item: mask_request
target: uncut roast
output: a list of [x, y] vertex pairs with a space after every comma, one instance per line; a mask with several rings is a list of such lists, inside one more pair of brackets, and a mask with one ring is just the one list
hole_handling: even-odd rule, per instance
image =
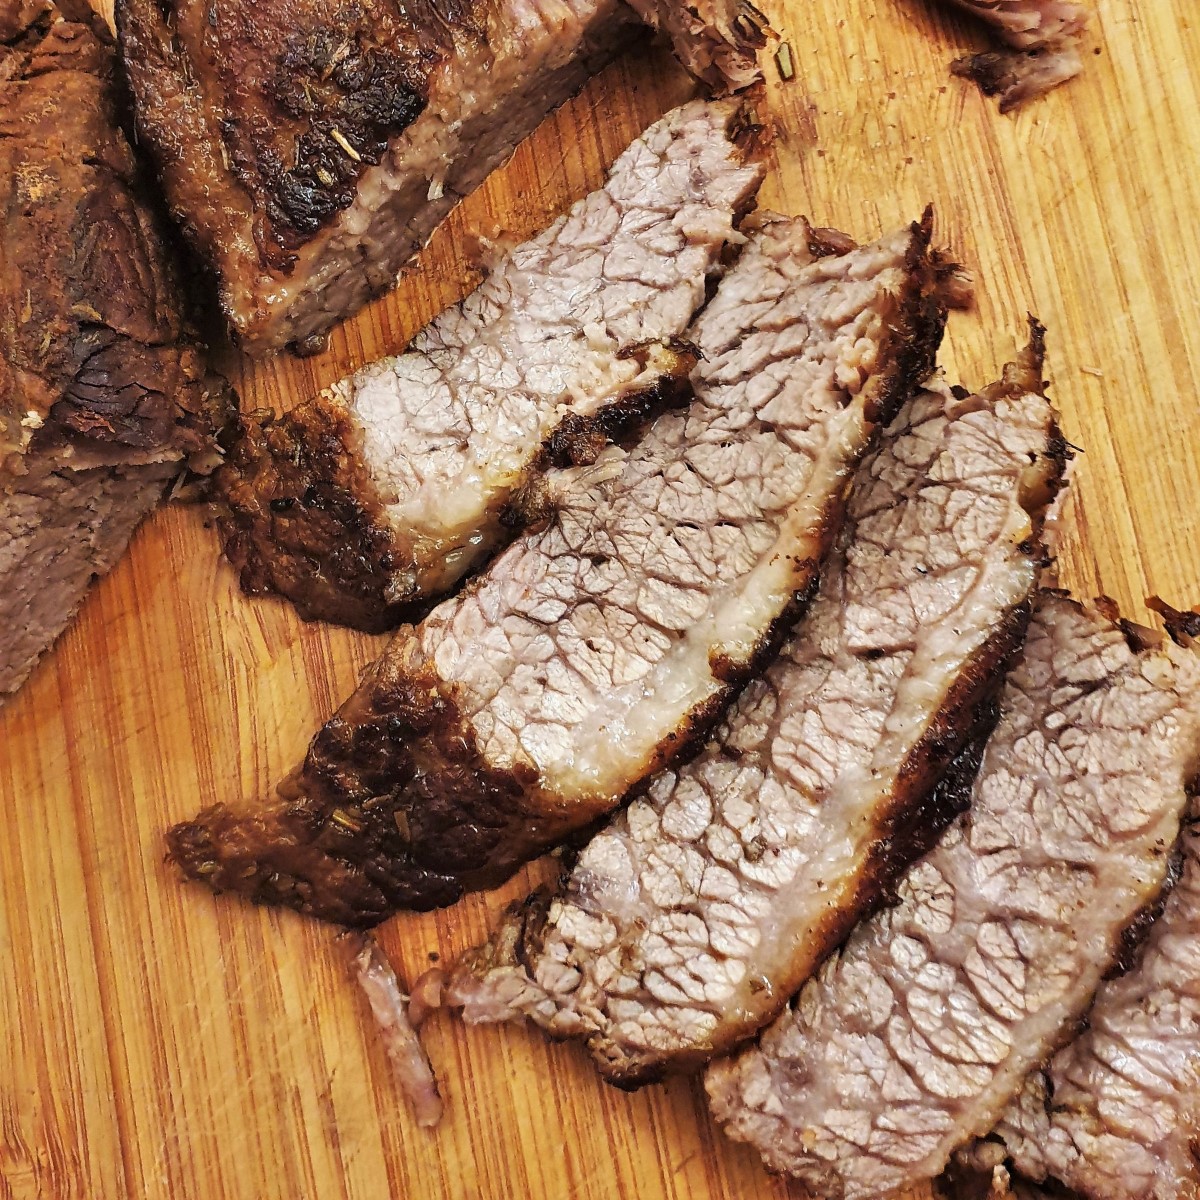
[[[173, 215], [215, 279], [231, 332], [249, 352], [260, 354], [320, 338], [329, 327], [393, 285], [400, 270], [459, 200], [474, 190], [550, 112], [642, 29], [634, 10], [619, 0], [414, 2], [341, 0], [320, 4], [286, 4], [279, 0], [119, 0], [115, 12], [141, 140], [153, 157]], [[764, 43], [764, 20], [751, 5], [732, 1], [689, 6], [685, 16], [672, 13], [672, 5], [643, 0], [638, 8], [681, 40], [681, 57], [718, 85], [742, 86], [755, 76], [755, 52]]]
[[224, 416], [228, 389], [209, 373], [180, 301], [178, 271], [129, 144], [120, 128], [112, 48], [105, 29], [63, 19], [57, 11], [40, 4], [20, 5], [0, 3], [0, 697], [15, 690], [72, 618], [93, 582], [118, 560], [138, 525], [188, 463], [205, 470], [214, 462], [214, 430]]

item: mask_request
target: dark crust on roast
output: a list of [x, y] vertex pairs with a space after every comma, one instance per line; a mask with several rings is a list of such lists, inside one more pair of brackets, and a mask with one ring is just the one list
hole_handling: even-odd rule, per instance
[[[277, 801], [246, 816], [219, 805], [168, 832], [169, 856], [189, 875], [219, 890], [237, 891], [256, 901], [281, 904], [344, 925], [369, 927], [401, 908], [424, 909], [453, 903], [464, 891], [496, 886], [524, 862], [597, 816], [595, 806], [550, 817], [555, 798], [544, 796], [533, 773], [498, 770], [485, 763], [452, 689], [426, 665], [408, 669], [403, 644], [411, 634], [402, 628], [393, 647], [369, 673], [356, 693], [314, 738], [303, 766], [281, 785]], [[945, 291], [955, 267], [930, 248], [932, 214], [914, 225], [906, 262], [909, 272], [879, 357], [890, 365], [873, 380], [864, 407], [869, 419], [883, 424], [892, 419], [913, 388], [932, 371], [946, 316]], [[817, 571], [809, 559], [799, 564], [793, 603], [776, 620], [748, 663], [723, 665], [725, 688], [691, 713], [644, 768], [642, 779], [695, 748], [753, 674], [760, 673], [814, 591]], [[835, 497], [825, 517], [824, 544], [831, 542], [845, 493]]]
[[402, 618], [387, 601], [385, 582], [395, 564], [392, 552], [393, 534], [383, 517], [383, 503], [360, 455], [358, 431], [344, 407], [321, 396], [279, 417], [263, 411], [238, 416], [225, 434], [225, 462], [213, 476], [212, 494], [225, 553], [248, 595], [284, 594], [305, 620], [330, 620], [369, 632], [383, 632]]
[[[390, 139], [408, 127], [427, 106], [430, 74], [453, 53], [457, 36], [482, 41], [486, 35], [472, 0], [420, 0], [403, 6], [391, 0], [336, 0], [330, 5], [303, 8], [298, 22], [296, 7], [243, 0], [208, 7], [202, 17], [188, 0], [125, 0], [117, 5], [117, 19], [139, 103], [141, 127], [152, 150], [177, 138], [178, 130], [163, 127], [155, 106], [156, 71], [174, 71], [174, 87], [198, 91], [191, 103], [208, 108], [209, 130], [229, 171], [254, 208], [253, 232], [262, 264], [285, 274], [293, 268], [294, 252], [353, 201], [359, 176], [382, 160]], [[196, 55], [207, 61], [199, 78], [188, 68]]]
[[[1121, 932], [1114, 948], [1112, 960], [1103, 977], [1106, 982], [1126, 974], [1137, 967], [1141, 960], [1142, 952], [1151, 929], [1164, 910], [1171, 893], [1181, 877], [1184, 864], [1183, 847], [1178, 840], [1170, 852], [1166, 871], [1160, 892], [1141, 906]], [[1194, 799], [1197, 790], [1193, 786], [1188, 788], [1188, 795]]]
[[[0, 240], [0, 257], [22, 293], [8, 300], [20, 318], [0, 329], [0, 430], [5, 414], [36, 413], [43, 422], [28, 447], [29, 453], [52, 452], [66, 446], [102, 448], [106, 457], [172, 450], [182, 456], [210, 449], [232, 401], [226, 384], [210, 374], [184, 298], [171, 235], [120, 127], [122, 105], [113, 76], [111, 42], [94, 27], [41, 15], [6, 51], [6, 69], [0, 85]], [[40, 198], [32, 204], [23, 189], [34, 189]], [[0, 436], [0, 461], [6, 449]]]
[[[416, 590], [409, 597], [396, 597], [389, 586], [395, 572], [411, 565], [426, 566], [386, 520], [384, 501], [363, 462], [358, 431], [344, 406], [321, 396], [279, 417], [263, 412], [237, 418], [226, 439], [226, 461], [214, 477], [213, 490], [224, 547], [247, 595], [285, 595], [305, 620], [324, 620], [371, 632], [382, 632], [421, 617], [458, 579], [448, 579], [441, 590]], [[570, 415], [553, 434], [508, 502], [497, 505], [489, 524], [479, 529], [484, 536], [475, 562], [485, 561], [523, 528], [548, 515], [540, 477], [552, 466], [591, 463], [606, 445], [640, 428], [654, 414], [689, 397], [685, 381], [695, 362], [695, 349], [679, 342], [671, 371], [653, 388], [625, 396], [588, 417]]]

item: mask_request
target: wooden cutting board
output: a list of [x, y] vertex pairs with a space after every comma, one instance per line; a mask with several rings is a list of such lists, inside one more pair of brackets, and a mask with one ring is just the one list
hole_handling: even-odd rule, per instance
[[[523, 1028], [468, 1030], [444, 1015], [430, 1022], [425, 1039], [449, 1105], [435, 1134], [414, 1127], [331, 929], [182, 886], [162, 860], [161, 830], [205, 803], [263, 794], [295, 760], [383, 641], [299, 622], [284, 604], [242, 598], [198, 510], [171, 506], [145, 525], [126, 560], [94, 591], [79, 619], [0, 720], [0, 1198], [426, 1199], [800, 1197], [710, 1123], [698, 1083], [682, 1079], [629, 1096], [600, 1084], [578, 1047], [553, 1046]], [[869, 238], [936, 205], [939, 232], [979, 281], [975, 311], [952, 316], [942, 361], [971, 386], [989, 381], [1022, 336], [1027, 309], [1049, 325], [1049, 374], [1068, 438], [1082, 448], [1061, 532], [1061, 578], [1086, 594], [1102, 587], [1136, 617], [1152, 591], [1184, 606], [1200, 599], [1200, 24], [1192, 0], [1100, 0], [1083, 78], [1011, 118], [946, 71], [953, 54], [982, 45], [978, 32], [916, 0], [785, 0], [765, 8], [792, 48], [797, 78], [785, 85], [769, 62], [768, 118], [776, 133], [774, 169], [761, 195], [764, 204]], [[691, 90], [664, 53], [642, 48], [612, 67], [538, 131], [507, 166], [452, 216], [400, 288], [336, 333], [323, 357], [230, 365], [247, 404], [284, 406], [404, 341], [477, 278], [468, 253], [475, 234], [527, 236], [600, 181], [606, 166], [644, 126]], [[448, 912], [391, 920], [380, 938], [406, 978], [482, 939], [499, 907], [549, 868], [541, 864], [493, 895], [471, 897]]]

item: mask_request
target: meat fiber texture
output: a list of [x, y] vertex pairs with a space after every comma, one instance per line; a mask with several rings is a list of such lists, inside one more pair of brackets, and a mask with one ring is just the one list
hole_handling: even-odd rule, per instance
[[942, 389], [920, 393], [885, 433], [883, 445], [859, 470], [837, 552], [823, 572], [819, 595], [773, 667], [748, 687], [701, 756], [666, 774], [587, 845], [561, 893], [515, 907], [491, 943], [464, 959], [450, 996], [470, 1022], [528, 1016], [556, 1036], [585, 1037], [602, 1072], [623, 1085], [698, 1064], [756, 1032], [774, 1016], [908, 863], [925, 851], [955, 813], [925, 802], [941, 770], [987, 719], [1004, 664], [1019, 647], [1037, 579], [1042, 514], [1061, 480], [1066, 451], [1042, 388], [1040, 328], [1032, 346], [999, 382], [975, 397]]
[[746, 88], [762, 77], [757, 56], [771, 32], [765, 16], [748, 0], [690, 0], [682, 4], [677, 0], [629, 0], [632, 8], [654, 29], [662, 31], [669, 40], [678, 58], [688, 71], [718, 94]]
[[1040, 96], [1078, 75], [1082, 68], [1080, 46], [1090, 18], [1089, 9], [1073, 0], [952, 0], [956, 5], [986, 21], [995, 31], [1008, 49], [972, 55], [956, 61], [952, 68], [954, 73], [971, 79], [989, 96], [999, 96], [1001, 112], [1007, 112], [1029, 99]]
[[[1130, 969], [1102, 986], [1086, 1019], [1084, 1031], [1029, 1079], [993, 1135], [1021, 1173], [1040, 1182], [1048, 1177], [1093, 1200], [1191, 1200], [1200, 1195], [1200, 1169], [1195, 1152], [1200, 1136], [1200, 838], [1194, 794], [1190, 817], [1179, 842], [1180, 875]], [[1195, 792], [1200, 770], [1200, 660], [1180, 666], [1178, 687], [1184, 703], [1179, 721], [1190, 732], [1192, 755], [1184, 770]], [[1188, 619], [1192, 638], [1200, 634], [1200, 615], [1175, 614]]]
[[187, 461], [206, 466], [227, 396], [224, 385], [210, 376], [182, 315], [178, 284], [161, 231], [142, 195], [133, 155], [118, 126], [110, 47], [92, 27], [64, 21], [50, 8], [5, 0], [0, 12], [0, 169], [0, 696], [14, 691], [70, 620], [95, 577], [106, 572], [122, 553], [134, 529]]
[[1186, 802], [1185, 783], [1200, 748], [1200, 709], [1194, 658], [1172, 647], [1148, 648], [1102, 612], [1046, 592], [1031, 620], [1025, 649], [1002, 694], [1002, 715], [972, 788], [970, 809], [900, 882], [896, 904], [862, 924], [754, 1047], [709, 1069], [707, 1084], [713, 1112], [733, 1138], [753, 1144], [770, 1167], [796, 1176], [819, 1195], [855, 1200], [935, 1177], [959, 1145], [990, 1130], [1030, 1072], [1066, 1039], [1121, 951], [1124, 928], [1160, 894]]
[[[292, 343], [313, 345], [330, 326], [388, 288], [446, 214], [509, 157], [518, 143], [638, 31], [634, 12], [619, 0], [440, 0], [286, 3], [281, 0], [117, 0], [117, 20], [142, 141], [155, 159], [172, 211], [201, 257], [213, 269], [231, 331], [249, 353], [262, 354]], [[695, 58], [719, 76], [727, 64], [740, 84], [749, 77], [761, 31], [741, 11], [740, 0], [715, 0], [711, 21], [697, 20]], [[736, 44], [717, 46], [727, 34]]]
[[764, 171], [754, 155], [751, 113], [736, 102], [691, 102], [651, 126], [615, 163], [607, 182], [538, 235], [509, 253], [476, 291], [433, 321], [402, 354], [372, 364], [278, 420], [244, 417], [216, 482], [228, 555], [250, 593], [280, 592], [305, 615], [374, 630], [388, 629], [447, 592], [545, 508], [539, 478], [554, 462], [582, 464], [594, 459], [609, 439], [669, 399], [681, 399], [696, 354], [682, 340], [728, 245], [742, 240], [734, 225], [752, 205]]
[[262, 807], [214, 808], [170, 832], [170, 853], [188, 874], [211, 884], [350, 925], [370, 925], [399, 908], [447, 905], [467, 890], [495, 885], [522, 862], [607, 813], [633, 788], [707, 731], [795, 618], [835, 532], [848, 482], [878, 423], [889, 420], [929, 369], [943, 327], [950, 270], [930, 248], [928, 220], [867, 247], [838, 254], [802, 220], [767, 219], [687, 336], [702, 353], [691, 379], [696, 398], [686, 410], [662, 415], [629, 455], [616, 448], [548, 485], [559, 506], [546, 528], [523, 535], [459, 596], [440, 605], [418, 627], [404, 627], [352, 697], [314, 739], [305, 762]]

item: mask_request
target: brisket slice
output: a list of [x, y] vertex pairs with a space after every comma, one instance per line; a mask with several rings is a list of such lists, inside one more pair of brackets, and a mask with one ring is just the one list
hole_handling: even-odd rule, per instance
[[680, 340], [705, 298], [706, 279], [716, 273], [739, 216], [752, 206], [764, 168], [748, 156], [755, 133], [747, 112], [736, 103], [694, 101], [654, 123], [616, 162], [607, 182], [539, 235], [510, 252], [476, 291], [433, 321], [401, 355], [372, 364], [280, 419], [242, 417], [216, 482], [228, 555], [251, 593], [276, 591], [290, 598], [304, 615], [382, 631], [447, 592], [539, 512], [537, 478], [557, 459], [578, 464], [594, 459], [611, 435], [645, 414], [656, 401], [681, 395], [696, 354]]
[[[1085, 1030], [1042, 1069], [1033, 1073], [995, 1131], [1018, 1171], [1039, 1181], [1053, 1178], [1085, 1197], [1107, 1200], [1167, 1200], [1200, 1195], [1200, 831], [1193, 819], [1180, 837], [1181, 873], [1130, 970], [1103, 985], [1087, 1017]], [[1200, 671], [1195, 664], [1180, 685], [1192, 731], [1190, 771], [1200, 773], [1200, 696]]]
[[967, 56], [952, 63], [953, 73], [973, 80], [987, 96], [999, 96], [1001, 112], [1007, 112], [1029, 99], [1042, 95], [1079, 74], [1082, 68], [1080, 44], [1089, 20], [1089, 10], [1074, 0], [953, 0], [957, 6], [975, 15], [994, 28], [1007, 49]]
[[94, 580], [118, 559], [137, 524], [188, 459], [202, 466], [226, 397], [224, 385], [210, 377], [181, 312], [176, 275], [160, 230], [142, 194], [133, 155], [118, 126], [110, 48], [90, 26], [63, 21], [49, 8], [4, 0], [0, 23], [9, 40], [0, 47], [0, 696], [15, 690], [68, 622]]
[[[447, 213], [510, 156], [516, 145], [637, 31], [636, 15], [620, 0], [411, 0], [332, 0], [286, 3], [282, 0], [117, 0], [117, 16], [125, 64], [134, 95], [139, 135], [155, 160], [173, 212], [201, 257], [216, 273], [223, 308], [235, 337], [253, 354], [314, 338], [394, 284], [398, 270], [415, 254]], [[701, 27], [706, 46], [695, 53], [717, 64], [753, 62], [752, 19], [741, 15], [740, 0], [719, 0], [720, 22]], [[717, 52], [712, 43], [727, 33], [740, 43]]]
[[836, 553], [823, 572], [819, 595], [775, 664], [746, 690], [703, 754], [679, 770], [666, 773], [587, 845], [561, 894], [514, 908], [494, 942], [463, 962], [452, 990], [468, 1021], [528, 1016], [557, 1036], [584, 1036], [603, 1073], [624, 1085], [702, 1062], [754, 1033], [772, 1018], [910, 861], [928, 848], [955, 813], [923, 802], [940, 772], [987, 715], [1005, 663], [1020, 645], [1037, 577], [1041, 513], [1060, 482], [1066, 451], [1041, 383], [1041, 329], [1035, 326], [1035, 341], [999, 382], [975, 397], [943, 390], [920, 393], [885, 434], [884, 445], [860, 468]]
[[688, 335], [703, 355], [692, 376], [695, 398], [687, 410], [663, 414], [630, 454], [611, 447], [593, 467], [574, 468], [546, 489], [559, 510], [545, 529], [523, 535], [460, 595], [443, 603], [417, 627], [403, 627], [355, 694], [315, 737], [305, 763], [260, 808], [213, 808], [169, 833], [170, 853], [187, 873], [210, 884], [348, 924], [369, 925], [399, 908], [439, 906], [504, 879], [518, 864], [606, 814], [639, 784], [703, 734], [766, 657], [809, 593], [837, 524], [848, 481], [878, 422], [889, 419], [930, 367], [943, 325], [950, 270], [929, 247], [929, 220], [867, 247], [817, 258], [825, 248], [804, 221], [773, 218], [760, 229]]
[[754, 1144], [770, 1167], [795, 1175], [821, 1196], [871, 1197], [938, 1175], [957, 1146], [990, 1130], [1029, 1072], [1065, 1039], [1121, 949], [1123, 929], [1161, 889], [1185, 804], [1185, 780], [1200, 747], [1200, 684], [1195, 659], [1173, 648], [1155, 650], [1097, 609], [1081, 607], [1057, 593], [1044, 593], [1031, 620], [1024, 653], [1002, 692], [1002, 715], [972, 789], [971, 808], [899, 884], [896, 904], [861, 925], [754, 1047], [710, 1068], [707, 1083], [714, 1113], [734, 1138]]

